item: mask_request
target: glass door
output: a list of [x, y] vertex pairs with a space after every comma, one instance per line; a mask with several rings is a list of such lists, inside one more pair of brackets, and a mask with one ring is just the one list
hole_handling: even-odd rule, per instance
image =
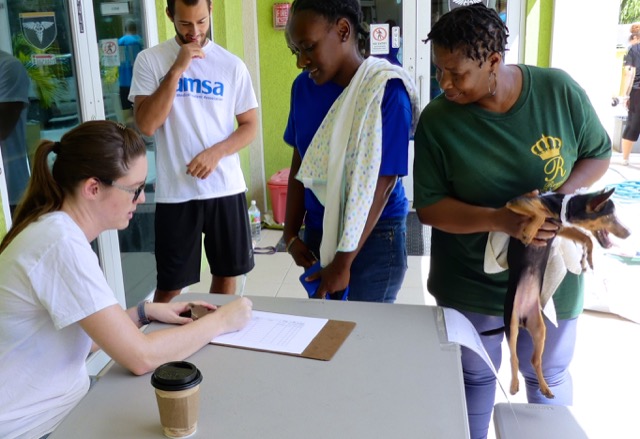
[[[134, 63], [139, 52], [148, 46], [148, 26], [144, 19], [142, 0], [135, 0], [124, 2], [103, 2], [99, 0], [93, 0], [94, 17], [100, 66], [100, 77], [105, 118], [119, 122], [133, 128], [134, 124], [132, 103], [128, 99]], [[152, 138], [146, 137], [149, 171], [145, 193], [145, 203], [139, 205], [127, 229], [118, 231], [119, 243], [118, 253], [121, 259], [126, 307], [132, 307], [155, 290], [156, 281], [154, 225], [155, 205], [154, 197], [155, 171], [155, 146]]]
[[7, 0], [6, 7], [0, 8], [1, 22], [7, 25], [0, 27], [1, 50], [10, 55], [22, 65], [20, 74], [13, 79], [15, 102], [24, 103], [21, 113], [7, 138], [1, 144], [8, 194], [8, 201], [12, 212], [24, 192], [30, 175], [30, 164], [40, 139], [59, 140], [63, 133], [80, 123], [80, 104], [78, 98], [78, 82], [68, 5], [62, 0], [48, 0], [36, 2], [27, 2], [20, 0]]

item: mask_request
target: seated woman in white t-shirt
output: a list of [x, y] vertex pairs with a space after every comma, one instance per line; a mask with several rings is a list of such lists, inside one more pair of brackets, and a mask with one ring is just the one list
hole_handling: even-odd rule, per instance
[[[126, 228], [138, 204], [143, 202], [147, 165], [144, 142], [138, 134], [122, 125], [107, 121], [85, 122], [64, 135], [60, 142], [42, 141], [36, 152], [33, 173], [25, 196], [17, 207], [13, 226], [0, 244], [0, 386], [0, 438], [38, 438], [52, 431], [90, 388], [85, 362], [89, 352], [100, 347], [113, 359], [137, 375], [148, 373], [164, 362], [187, 358], [218, 335], [243, 328], [251, 317], [251, 300], [241, 298], [195, 321], [179, 315], [189, 309], [189, 303], [144, 303], [124, 311], [116, 300], [105, 279], [90, 243], [104, 230]], [[147, 334], [138, 329], [150, 320], [182, 325]], [[48, 160], [51, 152], [56, 154], [50, 169]], [[211, 309], [216, 308], [203, 302], [197, 302]]]

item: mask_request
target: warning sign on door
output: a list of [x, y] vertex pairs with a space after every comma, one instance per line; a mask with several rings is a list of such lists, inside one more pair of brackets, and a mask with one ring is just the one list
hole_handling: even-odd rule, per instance
[[101, 65], [105, 67], [114, 67], [120, 65], [119, 53], [118, 40], [114, 38], [112, 39], [104, 39], [99, 41], [101, 58]]
[[382, 24], [370, 24], [370, 55], [381, 55], [388, 54], [389, 52], [390, 35], [389, 34], [389, 24], [386, 23]]

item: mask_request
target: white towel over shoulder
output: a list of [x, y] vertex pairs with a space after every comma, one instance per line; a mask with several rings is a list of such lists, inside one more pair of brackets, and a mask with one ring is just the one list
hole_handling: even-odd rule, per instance
[[381, 105], [388, 80], [398, 78], [402, 80], [411, 100], [413, 116], [412, 133], [415, 128], [419, 114], [417, 93], [412, 80], [404, 70], [382, 59], [370, 57], [364, 61], [347, 87], [333, 104], [315, 135], [304, 157], [296, 178], [314, 193], [325, 209], [323, 221], [323, 237], [320, 249], [320, 259], [323, 266], [329, 265], [337, 251], [352, 251], [356, 249], [363, 231], [373, 200], [381, 163], [382, 149], [382, 126]]

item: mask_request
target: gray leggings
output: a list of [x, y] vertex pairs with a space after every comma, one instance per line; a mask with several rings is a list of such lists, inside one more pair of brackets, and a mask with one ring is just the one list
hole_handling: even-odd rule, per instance
[[[533, 344], [529, 333], [523, 329], [519, 334], [517, 348], [520, 360], [520, 371], [524, 377], [528, 402], [532, 403], [562, 405], [571, 405], [573, 393], [572, 382], [568, 367], [573, 357], [576, 338], [577, 318], [566, 320], [559, 320], [557, 328], [546, 319], [546, 339], [543, 357], [543, 375], [556, 398], [549, 400], [539, 390], [536, 375], [529, 361], [533, 351]], [[490, 369], [480, 357], [469, 349], [462, 347], [462, 363], [471, 439], [483, 439], [487, 437], [493, 407], [495, 403], [496, 379]], [[469, 319], [479, 333], [504, 326], [503, 318], [464, 311], [462, 313]], [[497, 371], [500, 366], [502, 358], [502, 344], [504, 333], [480, 337]]]

